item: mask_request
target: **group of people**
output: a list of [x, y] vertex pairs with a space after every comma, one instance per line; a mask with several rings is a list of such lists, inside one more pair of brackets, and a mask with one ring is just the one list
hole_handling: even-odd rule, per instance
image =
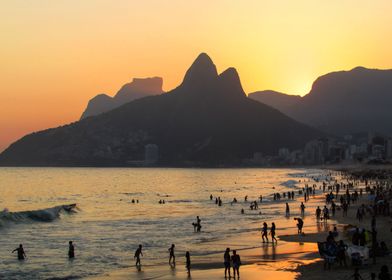
[[[12, 251], [12, 253], [17, 252], [17, 256], [18, 260], [24, 260], [28, 257], [27, 256], [24, 249], [23, 244], [19, 244], [19, 246]], [[68, 251], [68, 255], [69, 259], [74, 259], [75, 257], [75, 248], [73, 242], [74, 241], [69, 241]]]

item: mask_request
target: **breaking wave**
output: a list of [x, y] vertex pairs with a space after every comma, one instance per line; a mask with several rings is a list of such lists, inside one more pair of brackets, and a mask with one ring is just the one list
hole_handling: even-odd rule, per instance
[[1, 227], [8, 223], [17, 223], [32, 222], [36, 221], [41, 222], [51, 222], [59, 218], [61, 213], [68, 213], [68, 214], [76, 212], [76, 204], [69, 204], [65, 205], [56, 206], [51, 208], [36, 210], [15, 212], [11, 212], [6, 209], [0, 212], [0, 227]]

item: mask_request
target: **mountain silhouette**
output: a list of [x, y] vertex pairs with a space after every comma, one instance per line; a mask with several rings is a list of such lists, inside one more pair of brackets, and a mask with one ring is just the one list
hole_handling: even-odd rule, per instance
[[158, 77], [154, 77], [150, 78], [134, 78], [132, 82], [124, 85], [117, 93], [113, 98], [105, 94], [100, 94], [91, 99], [88, 103], [87, 107], [83, 113], [81, 119], [91, 116], [99, 115], [100, 114], [111, 110], [136, 99], [144, 97], [153, 95], [157, 95], [163, 93], [162, 86], [163, 82], [162, 78]]
[[238, 73], [234, 68], [229, 68], [219, 75], [213, 62], [206, 54], [202, 53], [197, 58], [186, 73], [182, 83], [172, 91], [160, 95], [141, 98], [127, 103], [108, 112], [57, 128], [42, 131], [28, 135], [14, 143], [0, 155], [0, 165], [48, 165], [55, 166], [92, 165], [126, 165], [131, 161], [143, 160], [146, 144], [156, 144], [159, 149], [159, 165], [196, 165], [200, 166], [239, 165], [244, 159], [252, 157], [254, 153], [259, 152], [265, 155], [275, 155], [280, 147], [294, 149], [303, 147], [306, 142], [322, 135], [319, 131], [297, 122], [271, 107], [248, 98], [243, 91]]
[[[320, 77], [313, 83], [311, 91], [303, 97], [294, 99], [289, 95], [276, 93], [277, 97], [272, 101], [254, 94], [248, 97], [270, 105], [298, 121], [305, 123], [325, 132], [340, 135], [352, 133], [358, 133], [371, 131], [375, 131], [388, 134], [392, 133], [392, 127], [390, 121], [392, 118], [392, 97], [392, 70], [385, 70], [369, 69], [362, 67], [357, 67], [349, 71], [332, 72]], [[299, 99], [299, 100], [290, 105], [291, 101]]]
[[289, 109], [301, 101], [301, 97], [297, 95], [290, 95], [278, 92], [271, 90], [265, 90], [263, 91], [259, 91], [251, 93], [248, 94], [248, 97], [255, 100], [275, 108], [282, 112], [287, 112], [288, 108]]

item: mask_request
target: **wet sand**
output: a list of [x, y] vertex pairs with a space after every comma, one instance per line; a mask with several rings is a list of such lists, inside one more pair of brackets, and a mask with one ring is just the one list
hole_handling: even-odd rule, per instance
[[[299, 217], [299, 206], [301, 201], [303, 201], [303, 197], [299, 196], [294, 200], [289, 201], [292, 215], [289, 217], [285, 217], [284, 212], [286, 199], [277, 202], [280, 206], [280, 214], [275, 220], [277, 227], [278, 243], [273, 245], [272, 243], [262, 243], [260, 231], [254, 231], [228, 240], [220, 241], [223, 251], [216, 254], [205, 256], [191, 256], [192, 264], [191, 279], [224, 279], [223, 258], [223, 254], [226, 247], [230, 247], [232, 250], [237, 248], [244, 248], [244, 244], [252, 244], [248, 249], [244, 249], [237, 251], [241, 257], [242, 265], [240, 269], [240, 278], [252, 280], [265, 278], [272, 279], [290, 280], [298, 278], [301, 272], [298, 267], [316, 262], [320, 259], [317, 250], [317, 241], [325, 239], [332, 223], [325, 225], [317, 225], [314, 215], [315, 208], [323, 201], [324, 197], [320, 195], [311, 198], [306, 204], [306, 214], [304, 218], [305, 223], [304, 228], [305, 236], [301, 236], [297, 235], [296, 223], [292, 218]], [[134, 262], [130, 254], [130, 266], [126, 268], [95, 277], [90, 278], [94, 280], [109, 279], [188, 279], [184, 264], [184, 257], [177, 254], [177, 267], [171, 268], [167, 263], [153, 267], [146, 265], [139, 272], [133, 265]], [[257, 223], [259, 229], [262, 223]], [[306, 182], [311, 185], [315, 182]], [[261, 212], [263, 208], [263, 204], [261, 204]], [[169, 260], [163, 260], [164, 263]]]

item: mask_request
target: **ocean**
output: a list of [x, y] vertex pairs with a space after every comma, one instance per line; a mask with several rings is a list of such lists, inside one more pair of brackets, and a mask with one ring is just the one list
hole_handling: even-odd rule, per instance
[[[327, 171], [307, 169], [204, 169], [182, 168], [0, 168], [0, 279], [39, 279], [62, 278], [67, 279], [88, 277], [134, 266], [134, 252], [139, 244], [143, 245], [142, 265], [150, 267], [168, 264], [168, 249], [173, 242], [176, 246], [176, 255], [183, 257], [185, 251], [190, 251], [195, 262], [209, 262], [230, 244], [238, 250], [256, 248], [261, 245], [248, 236], [260, 236], [260, 227], [263, 221], [271, 222], [284, 216], [285, 200], [273, 201], [272, 194], [299, 190], [312, 177], [326, 176]], [[16, 255], [10, 252], [22, 243], [28, 258], [22, 262], [16, 261]], [[295, 223], [289, 221], [277, 223], [278, 232], [295, 230]], [[76, 257], [72, 262], [67, 259], [68, 244], [70, 240], [74, 241]], [[197, 215], [201, 217], [202, 231], [195, 234], [192, 224]], [[249, 203], [259, 199], [260, 194], [264, 198], [258, 210], [250, 210]], [[296, 201], [289, 201], [293, 214], [300, 211]], [[220, 208], [209, 196], [221, 197], [223, 204]], [[70, 212], [64, 210], [62, 206], [76, 203], [76, 208]], [[231, 203], [234, 197], [239, 203]], [[248, 195], [248, 201], [243, 200]], [[241, 208], [246, 212], [241, 214]]]

